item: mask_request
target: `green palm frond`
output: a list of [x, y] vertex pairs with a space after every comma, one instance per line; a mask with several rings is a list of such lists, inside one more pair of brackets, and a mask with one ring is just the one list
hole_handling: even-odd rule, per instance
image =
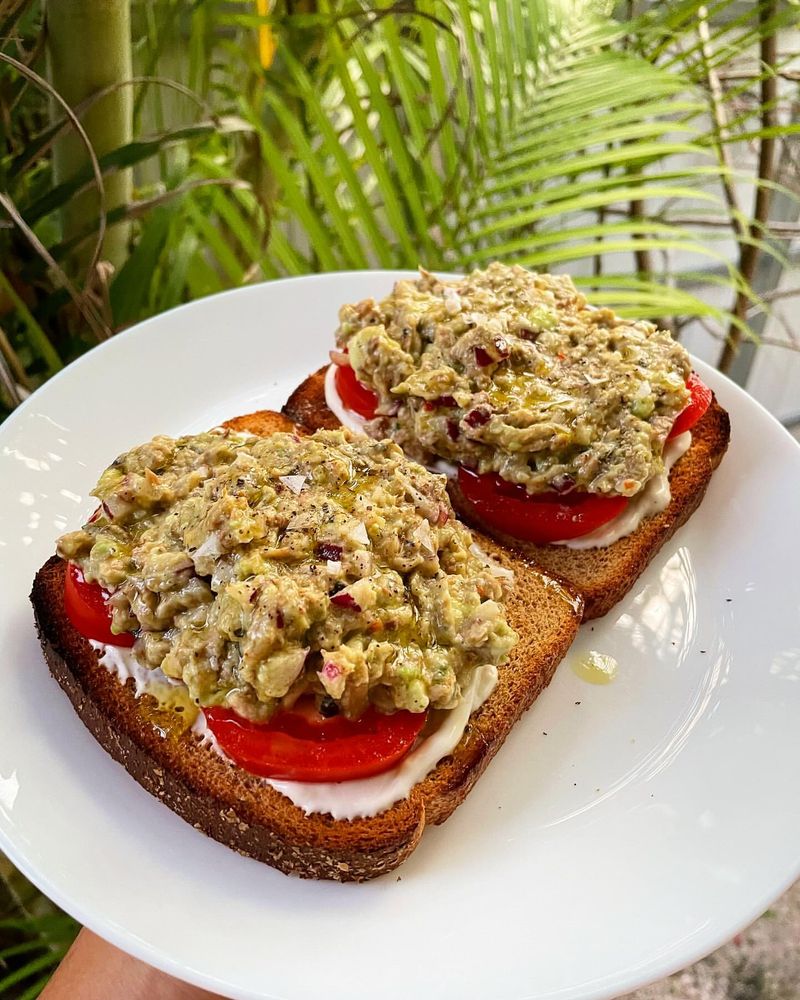
[[[730, 233], [714, 224], [734, 222], [719, 183], [727, 165], [720, 163], [707, 119], [708, 96], [703, 87], [708, 50], [696, 35], [703, 4], [655, 5], [629, 25], [598, 15], [596, 5], [580, 2], [495, 5], [487, 0], [458, 0], [449, 4], [431, 2], [387, 16], [343, 15], [327, 33], [311, 86], [288, 52], [284, 58], [292, 81], [268, 81], [270, 105], [284, 122], [298, 99], [311, 134], [288, 129], [277, 174], [291, 179], [283, 198], [316, 206], [312, 227], [288, 204], [293, 226], [299, 221], [319, 267], [358, 266], [340, 236], [346, 219], [350, 240], [361, 234], [360, 252], [383, 265], [470, 268], [497, 258], [538, 268], [576, 269], [589, 259], [624, 276], [644, 253], [653, 261], [680, 254], [706, 260], [723, 271], [729, 290], [757, 299], [718, 242]], [[619, 297], [604, 276], [585, 283], [598, 299], [632, 314], [666, 316], [711, 315], [722, 329], [735, 320], [729, 309], [704, 310], [698, 298], [679, 290], [664, 268], [655, 268]], [[761, 35], [790, 23], [789, 10], [763, 24], [752, 9], [714, 28], [711, 42], [718, 66]], [[756, 127], [751, 113], [731, 121], [724, 143], [791, 135], [797, 125]], [[694, 224], [671, 221], [669, 206], [677, 203]], [[742, 216], [740, 243], [758, 241], [757, 228], [748, 236]], [[468, 97], [468, 107], [445, 95], [453, 90]], [[781, 253], [774, 243], [760, 241], [764, 253]], [[718, 19], [731, 4], [719, 2], [712, 9]], [[328, 109], [335, 105], [338, 129]]]
[[[748, 321], [770, 308], [752, 286], [756, 256], [786, 264], [786, 239], [775, 234], [765, 209], [770, 197], [798, 205], [798, 188], [789, 171], [745, 169], [745, 161], [770, 141], [796, 157], [798, 124], [785, 109], [785, 94], [765, 85], [788, 65], [772, 40], [796, 18], [796, 5], [776, 0], [625, 4], [629, 21], [593, 0], [528, 0], [527, 4], [474, 0], [322, 0], [313, 5], [275, 4], [268, 20], [278, 44], [273, 64], [261, 67], [256, 36], [263, 22], [251, 0], [206, 0], [190, 8], [131, 0], [135, 37], [134, 140], [97, 158], [104, 178], [134, 168], [134, 198], [112, 206], [104, 222], [133, 225], [134, 241], [106, 290], [93, 278], [70, 298], [53, 286], [53, 266], [69, 273], [71, 261], [96, 243], [102, 220], [95, 211], [64, 239], [58, 220], [67, 203], [94, 183], [90, 168], [54, 187], [48, 153], [64, 122], [48, 120], [46, 98], [0, 64], [0, 112], [19, 127], [0, 156], [0, 190], [50, 256], [45, 260], [15, 224], [0, 228], [0, 397], [33, 387], [90, 344], [73, 314], [86, 298], [94, 328], [124, 326], [179, 302], [255, 280], [320, 270], [379, 267], [471, 268], [495, 259], [573, 273], [593, 300], [624, 312], [677, 321], [700, 316], [722, 336], [734, 329], [748, 336]], [[36, 54], [42, 0], [21, 0], [23, 12], [14, 25], [25, 50]], [[716, 286], [713, 310], [687, 283]]]

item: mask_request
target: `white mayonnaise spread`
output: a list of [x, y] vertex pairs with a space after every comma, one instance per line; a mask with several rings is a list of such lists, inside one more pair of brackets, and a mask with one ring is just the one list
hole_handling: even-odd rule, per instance
[[99, 663], [112, 673], [116, 675], [123, 684], [131, 677], [134, 681], [136, 698], [159, 685], [181, 686], [182, 682], [169, 677], [158, 668], [151, 669], [143, 665], [138, 659], [131, 648], [112, 645], [89, 639], [90, 644], [99, 654]]
[[664, 471], [652, 477], [638, 494], [633, 497], [623, 512], [591, 533], [572, 539], [553, 543], [577, 550], [607, 547], [620, 539], [633, 533], [644, 519], [662, 511], [670, 504], [669, 470], [690, 447], [692, 438], [691, 432], [687, 431], [666, 443], [663, 454]]
[[438, 458], [426, 466], [430, 471], [437, 474], [443, 474], [449, 479], [453, 479], [457, 477], [458, 471], [458, 466], [443, 459]]
[[[408, 796], [413, 786], [421, 781], [459, 743], [470, 715], [489, 697], [497, 682], [497, 668], [490, 664], [477, 668], [457, 707], [440, 713], [441, 723], [398, 765], [384, 773], [363, 779], [325, 783], [282, 781], [267, 779], [258, 779], [276, 789], [307, 813], [330, 813], [334, 819], [352, 819], [377, 815]], [[99, 654], [99, 663], [125, 683], [130, 677], [134, 680], [136, 697], [161, 684], [180, 685], [180, 681], [169, 678], [158, 668], [152, 670], [142, 665], [131, 649], [90, 641], [92, 646]], [[227, 760], [215, 737], [208, 727], [204, 713], [200, 710], [190, 730], [200, 743]]]
[[381, 774], [363, 779], [332, 783], [277, 781], [268, 779], [268, 783], [307, 813], [330, 813], [334, 819], [352, 819], [376, 815], [408, 796], [412, 788], [430, 772], [442, 758], [452, 752], [461, 739], [469, 717], [490, 695], [497, 681], [497, 668], [491, 664], [476, 668], [470, 683], [462, 695], [462, 700], [456, 708], [443, 712], [440, 725], [397, 766]]
[[223, 759], [233, 764], [221, 748], [215, 735], [208, 726], [206, 717], [203, 711], [198, 711], [196, 718], [190, 730], [197, 738], [200, 745], [207, 747]]
[[327, 371], [325, 377], [325, 398], [327, 406], [339, 420], [341, 424], [356, 433], [364, 433], [364, 427], [366, 420], [357, 414], [347, 409], [339, 396], [335, 383], [335, 371], [338, 366], [332, 362]]

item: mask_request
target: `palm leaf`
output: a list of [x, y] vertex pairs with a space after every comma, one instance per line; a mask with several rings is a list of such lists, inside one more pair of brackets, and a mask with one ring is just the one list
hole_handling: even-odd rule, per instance
[[[798, 204], [798, 193], [772, 171], [758, 178], [732, 167], [745, 144], [793, 141], [798, 124], [764, 116], [779, 100], [753, 100], [753, 91], [786, 61], [781, 55], [728, 86], [725, 127], [709, 126], [709, 74], [742, 67], [741, 56], [792, 23], [797, 11], [788, 3], [683, 0], [647, 6], [628, 22], [591, 0], [538, 0], [503, 5], [492, 0], [420, 0], [372, 5], [323, 0], [311, 11], [275, 6], [268, 22], [279, 41], [276, 59], [267, 71], [259, 64], [256, 33], [263, 23], [249, 0], [197, 3], [182, 20], [173, 8], [143, 3], [139, 73], [163, 80], [181, 28], [189, 38], [177, 41], [182, 78], [209, 110], [189, 125], [172, 121], [161, 87], [137, 90], [136, 122], [150, 122], [153, 131], [99, 159], [105, 175], [133, 166], [147, 182], [132, 201], [115, 207], [106, 222], [133, 221], [137, 240], [110, 288], [114, 325], [126, 324], [185, 299], [260, 278], [340, 268], [415, 266], [470, 268], [496, 258], [573, 272], [594, 299], [626, 313], [678, 319], [701, 316], [724, 335], [726, 325], [745, 329], [741, 301], [763, 312], [768, 306], [731, 261], [726, 239], [787, 266], [787, 254], [762, 213], [756, 220], [743, 200], [730, 204], [729, 192], [748, 185]], [[10, 197], [56, 263], [65, 263], [78, 245], [97, 236], [99, 218], [87, 219], [85, 232], [60, 243], [57, 210], [93, 182], [87, 171], [52, 189], [45, 159], [62, 121], [35, 129], [1, 162]], [[49, 332], [54, 300], [45, 298], [4, 320], [4, 365], [37, 381], [81, 348], [83, 339]], [[686, 289], [692, 267], [737, 300], [736, 310], [710, 307]], [[17, 253], [14, 282], [44, 289], [50, 278], [42, 261]]]
[[[416, 25], [400, 12], [371, 18], [340, 13], [316, 73], [324, 79], [335, 79], [342, 99], [338, 106], [339, 130], [335, 132], [330, 108], [303, 88], [314, 135], [304, 144], [296, 134], [286, 152], [315, 195], [325, 218], [335, 222], [333, 191], [364, 238], [361, 244], [369, 258], [387, 262], [385, 239], [392, 241], [395, 263], [470, 267], [500, 257], [540, 268], [578, 266], [589, 258], [678, 252], [722, 265], [728, 288], [756, 297], [715, 244], [714, 222], [732, 218], [717, 186], [721, 171], [703, 117], [707, 108], [698, 73], [688, 78], [677, 52], [676, 31], [692, 60], [703, 48], [695, 37], [700, 5], [689, 1], [626, 25], [594, 14], [592, 5], [579, 2], [503, 5], [484, 0], [455, 0], [450, 5], [420, 4], [419, 11], [437, 15]], [[724, 310], [701, 311], [697, 300], [654, 275], [616, 300], [625, 310], [680, 317], [691, 308], [724, 324], [730, 318]], [[750, 11], [714, 24], [715, 51], [721, 59], [728, 41], [744, 44], [766, 29]], [[725, 142], [791, 135], [796, 126], [760, 128], [745, 114]], [[674, 203], [704, 210], [693, 227], [671, 221], [667, 209], [648, 217], [646, 207]], [[445, 184], [445, 168], [461, 165], [459, 190]], [[368, 211], [354, 201], [353, 169], [357, 171], [358, 190], [369, 193]], [[779, 257], [781, 249], [753, 235], [742, 238]], [[446, 98], [455, 73], [466, 73], [457, 99]], [[436, 115], [449, 108], [445, 131], [436, 132]], [[629, 219], [619, 211], [621, 203], [639, 207]], [[726, 1], [710, 7], [717, 19], [730, 6]], [[783, 14], [765, 27], [770, 31], [788, 22]], [[318, 237], [308, 234], [316, 255], [322, 254]], [[324, 179], [314, 158], [325, 159]]]

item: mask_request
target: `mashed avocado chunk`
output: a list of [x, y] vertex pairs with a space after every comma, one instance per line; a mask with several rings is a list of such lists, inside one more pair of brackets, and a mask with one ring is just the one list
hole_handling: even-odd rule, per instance
[[59, 556], [78, 563], [86, 579], [112, 592], [113, 630], [136, 632], [135, 652], [143, 663], [185, 683], [198, 705], [227, 705], [248, 718], [263, 720], [306, 693], [331, 701], [352, 718], [372, 703], [383, 712], [454, 707], [475, 668], [485, 664], [502, 665], [518, 638], [506, 621], [502, 602], [507, 581], [473, 546], [471, 534], [454, 518], [443, 479], [407, 459], [395, 443], [326, 430], [309, 437], [280, 433], [262, 439], [221, 430], [177, 439], [159, 437], [120, 456], [103, 474], [93, 494], [102, 502], [94, 520], [58, 540]]
[[341, 308], [337, 338], [359, 380], [379, 394], [378, 416], [366, 425], [370, 435], [395, 439], [409, 455], [426, 464], [436, 456], [525, 485], [529, 493], [574, 490], [633, 496], [663, 467], [662, 450], [675, 418], [690, 399], [685, 384], [691, 365], [685, 349], [652, 323], [622, 319], [608, 309], [591, 309], [568, 277], [532, 273], [520, 267], [496, 263], [457, 281], [442, 281], [422, 269], [418, 279], [399, 281], [390, 295], [380, 303], [371, 299]]

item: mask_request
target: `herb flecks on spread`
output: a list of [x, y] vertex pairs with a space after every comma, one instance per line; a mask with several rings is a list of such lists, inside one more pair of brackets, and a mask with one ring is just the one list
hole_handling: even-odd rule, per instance
[[370, 702], [383, 711], [453, 707], [476, 666], [503, 663], [518, 637], [506, 622], [502, 602], [507, 579], [473, 549], [470, 533], [453, 516], [443, 479], [406, 459], [396, 444], [334, 431], [303, 437], [282, 433], [258, 439], [221, 431], [176, 439], [159, 437], [120, 456], [102, 476], [93, 494], [102, 502], [95, 520], [58, 540], [58, 555], [78, 563], [87, 580], [110, 590], [114, 631], [137, 631], [135, 652], [142, 662], [184, 682], [199, 705], [225, 704], [258, 721], [307, 693], [333, 699], [348, 716], [358, 716]]
[[336, 345], [345, 350], [358, 378], [379, 395], [378, 416], [366, 426], [373, 436], [394, 438], [411, 457], [427, 463], [434, 455], [526, 486], [529, 492], [578, 490], [632, 496], [663, 468], [662, 449], [675, 418], [690, 399], [685, 384], [691, 366], [686, 350], [649, 322], [624, 320], [608, 309], [591, 309], [568, 277], [532, 273], [522, 268], [495, 263], [458, 281], [443, 281], [422, 270], [419, 279], [399, 281], [390, 295], [380, 303], [370, 300], [342, 307]]

